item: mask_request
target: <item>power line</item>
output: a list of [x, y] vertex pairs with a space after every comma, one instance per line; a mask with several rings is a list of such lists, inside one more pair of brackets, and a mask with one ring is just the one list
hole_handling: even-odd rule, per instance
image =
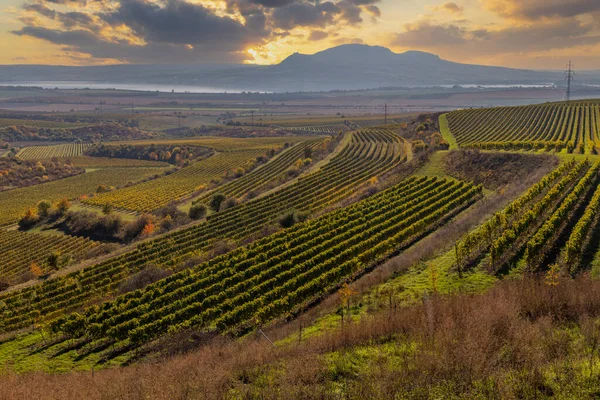
[[565, 78], [567, 81], [567, 89], [565, 97], [565, 99], [568, 103], [571, 99], [571, 84], [574, 78], [575, 73], [574, 71], [574, 67], [572, 64], [571, 60], [569, 60], [569, 63], [565, 71]]

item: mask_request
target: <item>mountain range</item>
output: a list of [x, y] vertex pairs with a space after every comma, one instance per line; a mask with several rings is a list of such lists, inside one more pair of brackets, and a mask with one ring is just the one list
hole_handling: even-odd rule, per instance
[[[445, 60], [436, 55], [418, 51], [409, 51], [398, 54], [384, 47], [353, 44], [339, 46], [311, 55], [295, 53], [278, 64], [265, 66], [224, 64], [150, 65], [120, 65], [76, 67], [33, 65], [10, 65], [0, 66], [0, 84], [21, 84], [34, 81], [78, 81], [102, 83], [120, 83], [186, 85], [221, 88], [225, 90], [236, 90], [282, 92], [372, 89], [384, 87], [410, 87], [465, 84], [491, 85], [500, 84], [516, 85], [523, 84], [558, 83], [565, 81], [562, 72], [552, 71], [543, 71], [465, 64]], [[587, 82], [594, 83], [600, 82], [600, 72], [583, 73]]]

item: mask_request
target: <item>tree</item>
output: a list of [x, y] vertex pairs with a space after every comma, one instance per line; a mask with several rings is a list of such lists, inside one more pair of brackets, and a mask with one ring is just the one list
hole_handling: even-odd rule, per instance
[[36, 209], [31, 208], [26, 211], [24, 216], [19, 220], [18, 224], [21, 229], [28, 229], [35, 225], [39, 219], [37, 215], [37, 213]]
[[205, 217], [207, 212], [207, 209], [205, 205], [200, 203], [199, 203], [192, 205], [192, 206], [189, 211], [189, 217], [195, 220], [197, 220], [201, 219]]
[[30, 266], [30, 271], [35, 278], [38, 278], [43, 275], [43, 272], [40, 266], [35, 262], [33, 262]]
[[51, 252], [47, 259], [48, 266], [49, 266], [55, 270], [59, 270], [62, 265], [64, 260], [65, 259], [61, 258], [61, 253], [57, 251]]
[[47, 200], [43, 200], [38, 203], [37, 207], [38, 211], [38, 215], [41, 217], [47, 217], [52, 206], [52, 204]]
[[216, 212], [218, 212], [219, 211], [221, 204], [226, 198], [226, 196], [220, 193], [216, 193], [212, 198], [210, 202], [210, 208]]
[[56, 204], [56, 208], [61, 215], [66, 213], [69, 209], [71, 205], [68, 199], [67, 198], [63, 198]]
[[103, 203], [102, 210], [103, 214], [108, 215], [112, 213], [114, 209], [114, 207], [112, 203], [108, 202], [104, 204]]

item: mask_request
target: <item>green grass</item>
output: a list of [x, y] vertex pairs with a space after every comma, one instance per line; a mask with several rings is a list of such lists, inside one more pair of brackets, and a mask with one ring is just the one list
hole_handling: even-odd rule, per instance
[[[353, 322], [372, 312], [389, 307], [390, 299], [395, 306], [406, 306], [413, 305], [427, 297], [436, 294], [469, 293], [480, 293], [488, 289], [496, 282], [497, 278], [480, 269], [474, 269], [459, 275], [454, 266], [456, 261], [453, 248], [429, 261], [422, 262], [410, 268], [407, 272], [392, 278], [384, 283], [374, 286], [368, 291], [352, 301], [350, 310], [344, 310], [344, 318], [347, 322], [349, 315]], [[337, 328], [341, 325], [341, 318], [339, 309], [321, 316], [311, 325], [305, 328], [302, 335], [303, 339], [320, 334], [325, 331]], [[295, 334], [277, 343], [279, 345], [285, 344], [298, 340], [298, 336]]]
[[45, 340], [51, 340], [47, 333], [43, 337], [39, 330], [18, 335], [14, 339], [5, 341], [0, 344], [0, 373], [8, 371], [18, 373], [23, 373], [35, 371], [41, 371], [49, 373], [63, 373], [71, 371], [87, 371], [119, 365], [126, 359], [123, 356], [117, 357], [104, 364], [96, 364], [100, 359], [99, 354], [92, 354], [79, 361], [75, 361], [77, 357], [77, 350], [72, 350], [59, 355], [53, 356], [70, 341], [49, 347], [43, 351], [36, 351], [37, 348], [45, 343]]
[[450, 131], [447, 119], [447, 114], [442, 114], [439, 118], [440, 132], [445, 140], [449, 143], [450, 146], [449, 149], [452, 150], [458, 149], [458, 145], [456, 140], [454, 136]]

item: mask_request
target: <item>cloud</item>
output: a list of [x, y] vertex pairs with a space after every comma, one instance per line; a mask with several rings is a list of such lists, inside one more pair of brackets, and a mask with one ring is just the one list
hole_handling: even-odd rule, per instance
[[[21, 19], [25, 26], [11, 32], [16, 35], [32, 37], [62, 46], [68, 46], [68, 51], [94, 57], [129, 62], [156, 62], [149, 49], [167, 51], [171, 56], [170, 62], [242, 61], [251, 57], [246, 50], [251, 48], [255, 51], [273, 40], [296, 40], [305, 36], [300, 29], [310, 28], [313, 41], [326, 39], [325, 27], [330, 34], [345, 26], [358, 27], [363, 21], [363, 12], [374, 19], [380, 16], [381, 12], [377, 5], [381, 0], [226, 0], [220, 1], [172, 0], [35, 0], [35, 3], [27, 3], [22, 7], [25, 13]], [[46, 24], [34, 15], [53, 20]]]
[[308, 38], [309, 40], [314, 41], [318, 41], [326, 38], [329, 36], [327, 32], [319, 30], [312, 30]]
[[464, 11], [464, 7], [461, 6], [453, 2], [447, 2], [443, 4], [432, 8], [436, 11], [440, 11], [447, 12], [453, 14], [460, 14]]
[[531, 20], [537, 20], [542, 18], [563, 17], [572, 17], [593, 12], [600, 11], [600, 0], [484, 0], [484, 6], [488, 9], [504, 17]]
[[405, 25], [405, 31], [395, 35], [392, 41], [392, 46], [430, 51], [436, 51], [446, 55], [457, 54], [472, 56], [491, 55], [510, 53], [523, 53], [546, 51], [558, 49], [567, 49], [579, 46], [586, 46], [600, 44], [600, 36], [595, 33], [593, 26], [573, 19], [559, 19], [546, 21], [533, 24], [500, 27], [495, 29], [475, 29], [455, 24], [443, 24], [422, 20]]

